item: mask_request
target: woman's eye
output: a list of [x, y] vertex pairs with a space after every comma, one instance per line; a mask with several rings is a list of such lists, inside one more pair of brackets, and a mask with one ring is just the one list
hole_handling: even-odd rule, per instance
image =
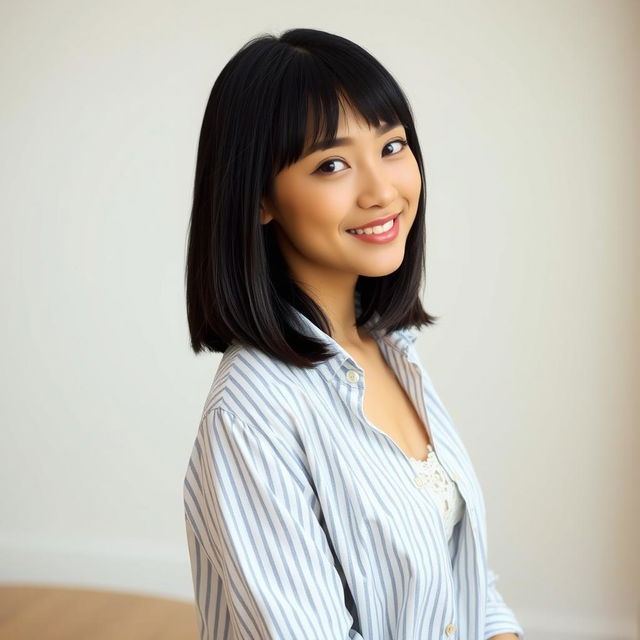
[[[332, 159], [325, 162], [318, 167], [315, 172], [327, 174], [334, 174], [338, 172], [331, 170], [327, 171], [323, 171], [323, 167], [328, 167], [337, 163], [341, 163], [346, 164], [343, 160], [337, 159]], [[394, 140], [386, 144], [384, 148], [386, 148], [394, 144], [400, 145], [400, 147], [396, 153], [386, 154], [387, 155], [396, 155], [401, 152], [404, 147], [408, 144], [406, 139], [397, 139], [399, 140]]]
[[390, 142], [385, 145], [385, 148], [396, 143], [400, 145], [400, 148], [397, 153], [398, 153], [408, 144], [406, 140], [404, 139], [399, 139]]
[[327, 161], [320, 165], [316, 171], [322, 173], [327, 173], [329, 174], [336, 173], [336, 171], [322, 171], [323, 167], [328, 167], [337, 163], [339, 163], [344, 162], [338, 159], [334, 159]]

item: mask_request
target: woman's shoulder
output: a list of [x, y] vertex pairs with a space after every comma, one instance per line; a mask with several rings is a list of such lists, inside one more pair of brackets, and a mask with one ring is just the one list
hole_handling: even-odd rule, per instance
[[220, 409], [247, 423], [282, 422], [284, 416], [295, 417], [304, 405], [303, 399], [309, 386], [309, 377], [313, 372], [305, 369], [294, 367], [250, 345], [233, 342], [224, 353], [213, 378], [203, 409], [203, 418], [215, 409]]

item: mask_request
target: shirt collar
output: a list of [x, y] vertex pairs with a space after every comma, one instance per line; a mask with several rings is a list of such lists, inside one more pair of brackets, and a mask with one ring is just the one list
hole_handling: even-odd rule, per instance
[[[297, 322], [297, 328], [305, 335], [315, 338], [329, 346], [334, 354], [324, 361], [315, 366], [328, 379], [332, 378], [342, 369], [359, 367], [348, 352], [330, 336], [323, 331], [291, 304], [285, 301], [285, 303], [292, 312]], [[374, 312], [373, 316], [363, 325], [379, 344], [384, 343], [399, 351], [406, 357], [409, 349], [416, 339], [418, 334], [413, 330], [408, 328], [392, 331], [385, 335], [382, 330], [374, 330], [370, 327], [379, 319], [379, 312]]]

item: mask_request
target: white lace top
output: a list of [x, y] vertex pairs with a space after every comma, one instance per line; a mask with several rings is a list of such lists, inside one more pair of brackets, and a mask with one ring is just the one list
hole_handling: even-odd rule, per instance
[[462, 517], [464, 509], [464, 501], [455, 482], [447, 473], [440, 463], [432, 446], [428, 444], [428, 454], [426, 460], [421, 460], [411, 457], [410, 458], [417, 472], [425, 477], [424, 487], [431, 493], [438, 506], [442, 518], [447, 541], [451, 537], [454, 526]]

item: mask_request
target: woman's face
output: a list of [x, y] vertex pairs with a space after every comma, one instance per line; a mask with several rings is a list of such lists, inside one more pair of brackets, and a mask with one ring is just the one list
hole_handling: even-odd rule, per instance
[[[415, 218], [421, 190], [421, 178], [417, 162], [409, 146], [404, 144], [405, 131], [402, 125], [374, 130], [348, 110], [347, 115], [340, 114], [337, 138], [350, 138], [336, 141], [331, 148], [309, 149], [308, 145], [298, 161], [276, 175], [272, 200], [262, 202], [262, 223], [275, 224], [278, 243], [295, 279], [312, 284], [327, 275], [326, 282], [331, 282], [334, 275], [365, 276], [373, 277], [386, 275], [398, 269], [403, 260], [407, 236]], [[362, 240], [346, 230], [368, 225], [375, 220], [399, 213], [392, 229], [378, 240], [391, 236], [388, 240], [375, 242]]]

